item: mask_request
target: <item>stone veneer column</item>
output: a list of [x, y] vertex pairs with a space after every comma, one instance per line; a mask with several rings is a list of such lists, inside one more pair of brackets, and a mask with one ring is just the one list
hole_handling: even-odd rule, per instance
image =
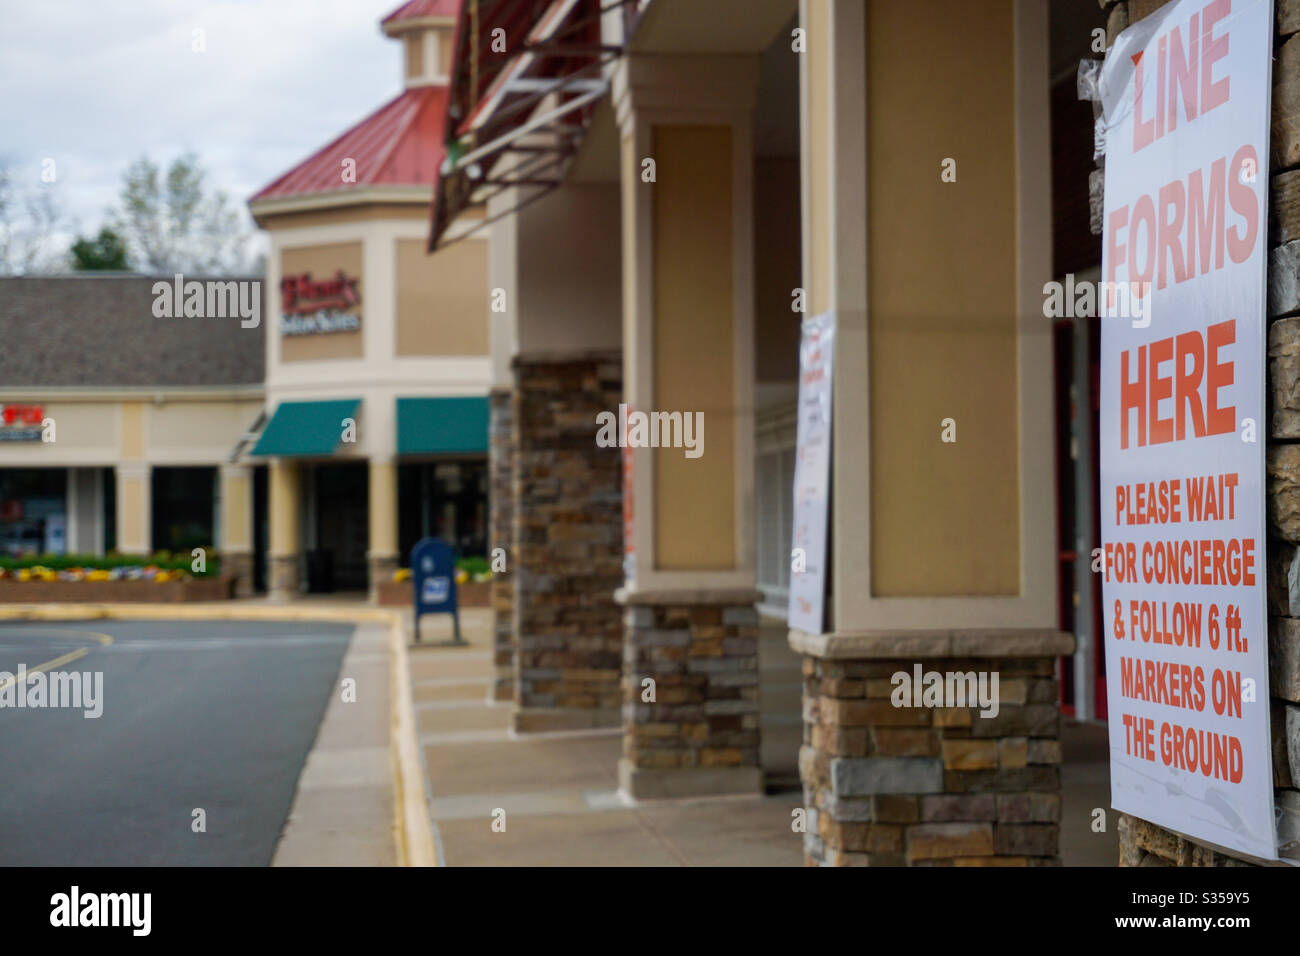
[[[850, 866], [955, 865], [1058, 865], [1061, 751], [1054, 658], [1073, 643], [1068, 635], [1046, 632], [1014, 641], [1033, 657], [977, 656], [981, 643], [992, 653], [1007, 654], [1008, 635], [957, 634], [862, 640], [802, 637], [804, 740], [798, 757], [808, 817], [804, 839], [806, 864]], [[999, 709], [996, 716], [981, 717], [979, 706], [937, 708], [894, 706], [892, 676], [902, 671], [911, 677], [918, 662], [923, 672], [999, 674]], [[915, 641], [933, 643], [935, 651], [972, 651], [972, 656], [914, 657], [898, 653]]]
[[[1268, 221], [1270, 229], [1267, 308], [1269, 320], [1267, 388], [1272, 406], [1267, 461], [1269, 666], [1272, 752], [1279, 845], [1300, 844], [1300, 120], [1300, 0], [1275, 0], [1276, 26], [1272, 111], [1273, 115]], [[1208, 847], [1137, 817], [1119, 813], [1120, 866], [1239, 866], [1257, 863]], [[1108, 43], [1113, 43], [1119, 32], [1165, 5], [1159, 0], [1101, 1], [1108, 12]], [[1092, 173], [1093, 232], [1100, 235], [1104, 180], [1100, 168]], [[1294, 845], [1281, 851], [1283, 856], [1300, 861], [1300, 848]]]
[[517, 638], [514, 729], [519, 732], [581, 729], [618, 726], [622, 623], [613, 592], [622, 582], [622, 525], [621, 460], [618, 449], [596, 446], [597, 413], [617, 408], [621, 398], [621, 355], [614, 352], [514, 359], [513, 419], [515, 424], [513, 568], [514, 588], [513, 629]]
[[516, 652], [513, 627], [513, 556], [511, 552], [514, 514], [513, 453], [514, 433], [511, 390], [495, 389], [490, 393], [489, 458], [489, 561], [497, 567], [495, 552], [498, 548], [505, 551], [505, 570], [494, 570], [490, 581], [490, 598], [494, 615], [493, 636], [494, 679], [488, 695], [490, 700], [509, 701], [514, 699], [514, 656]]
[[623, 754], [619, 764], [620, 791], [638, 799], [689, 796], [716, 793], [752, 793], [761, 790], [760, 731], [757, 592], [741, 591], [730, 594], [689, 591], [676, 595], [619, 593], [626, 606], [623, 693]]

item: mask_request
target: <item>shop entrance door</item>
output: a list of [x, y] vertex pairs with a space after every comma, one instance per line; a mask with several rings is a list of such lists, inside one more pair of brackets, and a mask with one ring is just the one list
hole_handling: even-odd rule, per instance
[[315, 548], [307, 552], [307, 572], [309, 589], [317, 591], [365, 590], [368, 586], [366, 556], [369, 540], [368, 517], [368, 476], [366, 463], [316, 465], [315, 482]]

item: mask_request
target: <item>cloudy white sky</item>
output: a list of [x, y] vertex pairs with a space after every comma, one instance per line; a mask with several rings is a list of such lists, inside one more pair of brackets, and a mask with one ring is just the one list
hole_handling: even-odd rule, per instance
[[[39, 183], [43, 159], [55, 159], [57, 200], [77, 231], [97, 233], [107, 207], [115, 202], [125, 168], [143, 154], [162, 164], [190, 149], [197, 154], [212, 184], [242, 204], [251, 194], [401, 91], [400, 43], [384, 36], [377, 24], [400, 0], [0, 0], [0, 150], [17, 176]], [[194, 30], [202, 29], [207, 52], [193, 52]]]

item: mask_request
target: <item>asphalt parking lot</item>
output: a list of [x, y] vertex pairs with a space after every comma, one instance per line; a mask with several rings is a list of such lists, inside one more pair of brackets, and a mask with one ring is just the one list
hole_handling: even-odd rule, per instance
[[[354, 629], [351, 624], [311, 622], [153, 621], [98, 620], [82, 622], [16, 622], [0, 625], [0, 833], [0, 865], [269, 865]], [[17, 707], [18, 686], [1, 672], [16, 673], [21, 663], [30, 671], [46, 664], [44, 677], [29, 677], [26, 693], [43, 684], [46, 693], [38, 706]], [[71, 707], [49, 707], [56, 692], [68, 697], [72, 680], [51, 677], [79, 673], [91, 698]]]

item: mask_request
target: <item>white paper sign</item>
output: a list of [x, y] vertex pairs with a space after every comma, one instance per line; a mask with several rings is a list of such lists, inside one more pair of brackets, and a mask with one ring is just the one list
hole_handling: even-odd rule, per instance
[[794, 499], [788, 617], [789, 627], [812, 634], [821, 634], [824, 627], [824, 602], [826, 575], [826, 538], [829, 502], [833, 368], [835, 333], [835, 314], [828, 312], [804, 321], [802, 327], [797, 422], [797, 444], [793, 494]]
[[1104, 623], [1113, 806], [1186, 835], [1262, 858], [1276, 858], [1270, 737], [1265, 554], [1265, 299], [1270, 103], [1273, 18], [1270, 0], [1178, 0], [1121, 33], [1107, 57], [1100, 82], [1106, 129], [1101, 358], [1100, 494]]

